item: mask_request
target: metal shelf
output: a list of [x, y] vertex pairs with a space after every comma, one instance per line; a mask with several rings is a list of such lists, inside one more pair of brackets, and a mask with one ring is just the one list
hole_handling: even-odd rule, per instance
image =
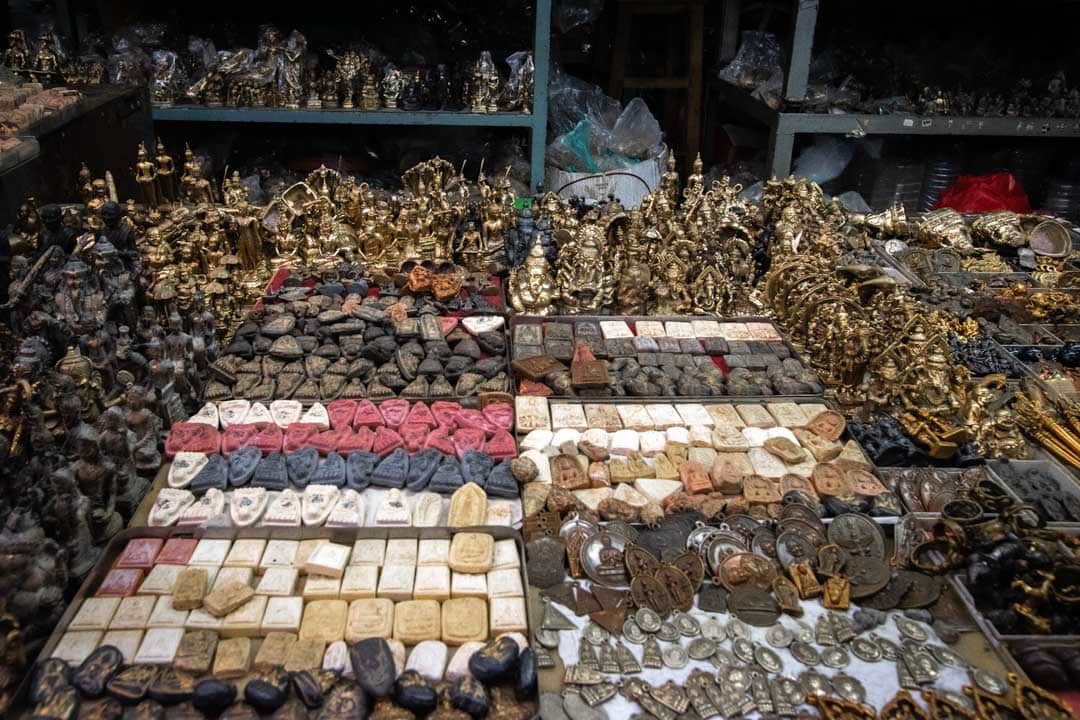
[[152, 116], [155, 121], [294, 124], [414, 125], [498, 127], [532, 127], [533, 119], [531, 113], [503, 112], [490, 114], [452, 111], [415, 111], [393, 110], [363, 111], [352, 109], [301, 109], [193, 106], [158, 106], [152, 109]]
[[551, 8], [552, 0], [538, 0], [536, 4], [533, 56], [535, 66], [532, 113], [513, 112], [479, 113], [455, 111], [415, 111], [393, 110], [365, 111], [350, 109], [303, 109], [219, 107], [184, 105], [152, 108], [153, 121], [173, 122], [351, 125], [488, 127], [506, 127], [527, 128], [531, 129], [530, 182], [533, 193], [540, 188], [544, 175], [544, 155], [546, 147]]
[[[772, 177], [784, 177], [790, 172], [795, 134], [835, 134], [857, 137], [876, 135], [974, 136], [1069, 138], [1080, 137], [1080, 120], [1055, 118], [924, 116], [906, 113], [887, 115], [848, 113], [806, 113], [776, 111], [740, 88], [718, 80], [715, 84], [726, 103], [769, 127], [770, 134], [766, 165]], [[809, 67], [812, 56], [814, 35], [820, 0], [794, 0], [794, 17], [789, 46], [790, 61], [786, 69], [783, 95], [785, 102], [797, 103], [805, 97]], [[725, 0], [724, 11], [727, 54], [733, 54], [741, 0]]]
[[884, 115], [853, 113], [809, 113], [776, 111], [744, 90], [726, 83], [719, 83], [720, 91], [728, 104], [769, 127], [771, 132], [767, 164], [773, 176], [780, 177], [789, 173], [795, 134], [835, 134], [856, 137], [873, 135], [977, 136], [1067, 138], [1080, 138], [1080, 119], [1050, 118], [931, 116], [923, 116], [907, 113]]

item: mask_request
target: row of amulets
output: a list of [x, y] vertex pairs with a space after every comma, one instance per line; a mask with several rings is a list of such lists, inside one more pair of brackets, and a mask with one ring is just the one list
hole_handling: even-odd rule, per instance
[[220, 452], [227, 456], [241, 447], [255, 446], [265, 453], [293, 452], [310, 446], [322, 453], [372, 452], [383, 458], [400, 447], [412, 453], [424, 449], [436, 449], [448, 455], [463, 456], [467, 450], [482, 450], [498, 460], [514, 457], [516, 453], [512, 435], [514, 412], [509, 403], [495, 402], [478, 409], [465, 408], [456, 402], [436, 401], [430, 405], [394, 398], [377, 405], [369, 401], [342, 400], [331, 402], [327, 408], [316, 402], [305, 410], [299, 401], [273, 401], [270, 406], [241, 400], [207, 404], [190, 420], [172, 425], [166, 444], [166, 456], [170, 458], [181, 452], [211, 454]]

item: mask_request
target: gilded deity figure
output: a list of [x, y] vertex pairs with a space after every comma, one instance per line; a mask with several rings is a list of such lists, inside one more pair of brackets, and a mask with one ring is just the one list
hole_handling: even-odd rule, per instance
[[149, 207], [157, 207], [161, 202], [158, 192], [156, 169], [155, 164], [149, 158], [146, 148], [143, 143], [139, 143], [137, 150], [137, 158], [133, 173], [141, 194], [143, 203]]
[[605, 251], [604, 243], [606, 229], [598, 223], [587, 223], [580, 226], [575, 237], [571, 239], [567, 231], [557, 231], [556, 236], [560, 241], [560, 250], [557, 265], [556, 282], [563, 312], [567, 314], [598, 313], [609, 307], [614, 297], [615, 279], [613, 269]]
[[556, 312], [553, 304], [558, 295], [556, 285], [542, 247], [539, 242], [534, 241], [526, 261], [520, 266], [511, 270], [508, 281], [511, 304], [516, 313], [531, 315], [548, 315]]
[[175, 181], [175, 168], [173, 158], [168, 155], [162, 142], [158, 140], [156, 144], [155, 171], [155, 179], [158, 196], [161, 203], [175, 202], [177, 198], [177, 193]]

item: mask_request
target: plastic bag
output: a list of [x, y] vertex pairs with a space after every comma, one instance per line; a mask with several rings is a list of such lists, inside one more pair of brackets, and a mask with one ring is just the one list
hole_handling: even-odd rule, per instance
[[817, 139], [814, 144], [803, 151], [794, 162], [792, 173], [795, 177], [807, 179], [820, 185], [838, 177], [851, 161], [855, 151], [853, 143], [833, 137], [823, 136]]
[[552, 136], [556, 136], [573, 131], [580, 121], [587, 118], [593, 125], [609, 128], [616, 122], [621, 111], [620, 103], [606, 94], [598, 87], [567, 74], [557, 66], [553, 66], [549, 88], [549, 131]]
[[190, 36], [187, 45], [188, 51], [191, 57], [192, 67], [192, 80], [198, 79], [206, 75], [207, 71], [219, 61], [218, 53], [212, 39]]
[[173, 51], [161, 50], [155, 50], [152, 55], [153, 76], [151, 84], [151, 99], [156, 104], [172, 103], [187, 83], [185, 74], [179, 63], [177, 54]]
[[583, 118], [572, 131], [562, 134], [549, 144], [546, 150], [546, 163], [570, 172], [599, 172], [599, 167], [594, 159], [589, 143], [591, 131], [591, 123]]
[[535, 68], [532, 51], [519, 51], [512, 54], [505, 60], [510, 68], [510, 73], [502, 92], [502, 108], [508, 110], [531, 111], [533, 98], [534, 78]]
[[784, 54], [781, 44], [774, 34], [757, 31], [742, 31], [740, 46], [735, 56], [729, 64], [719, 71], [718, 75], [722, 80], [747, 89], [754, 89], [766, 82], [777, 72], [783, 78], [783, 64]]
[[643, 100], [635, 98], [623, 109], [619, 102], [603, 93], [599, 88], [567, 75], [555, 68], [549, 102], [549, 126], [556, 137], [548, 146], [546, 163], [567, 171], [592, 173], [620, 170], [641, 160], [658, 155], [662, 146], [662, 131]]
[[659, 153], [662, 145], [662, 131], [658, 122], [649, 109], [646, 103], [639, 97], [635, 97], [625, 107], [612, 128], [610, 140], [611, 149], [622, 156], [641, 160], [652, 157]]
[[106, 74], [110, 83], [125, 85], [137, 85], [142, 86], [149, 85], [153, 70], [153, 64], [149, 56], [138, 46], [125, 37], [116, 37], [113, 42], [113, 50], [108, 56], [106, 66]]
[[566, 33], [582, 25], [595, 21], [604, 7], [604, 0], [560, 0], [555, 9], [555, 24], [560, 32]]

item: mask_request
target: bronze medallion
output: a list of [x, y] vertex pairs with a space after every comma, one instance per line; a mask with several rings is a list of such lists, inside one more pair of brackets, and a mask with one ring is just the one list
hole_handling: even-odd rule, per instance
[[721, 563], [719, 575], [722, 583], [730, 592], [738, 588], [744, 588], [765, 591], [771, 590], [773, 580], [777, 577], [777, 571], [775, 563], [766, 558], [750, 553], [738, 553], [727, 558]]
[[728, 598], [728, 610], [745, 623], [758, 627], [767, 627], [776, 622], [782, 612], [780, 606], [769, 592], [754, 589], [743, 588], [732, 591]]
[[674, 601], [666, 586], [654, 577], [649, 575], [640, 575], [631, 580], [630, 591], [634, 604], [639, 608], [649, 608], [663, 616], [669, 613], [674, 606]]
[[843, 434], [846, 428], [846, 421], [840, 413], [830, 410], [826, 410], [819, 413], [807, 423], [806, 429], [827, 440], [833, 442], [837, 441]]
[[827, 537], [830, 543], [838, 545], [851, 556], [868, 556], [884, 560], [885, 544], [883, 531], [871, 518], [865, 515], [854, 513], [847, 513], [834, 518], [833, 522], [827, 527]]
[[816, 561], [816, 550], [814, 544], [801, 533], [795, 530], [787, 530], [779, 535], [776, 539], [776, 558], [785, 569], [795, 562], [809, 562], [812, 566]]
[[842, 496], [851, 493], [851, 484], [844, 472], [837, 466], [831, 463], [817, 463], [812, 472], [812, 480], [817, 493], [822, 496]]
[[658, 569], [654, 576], [668, 591], [672, 599], [674, 608], [687, 612], [693, 608], [694, 604], [695, 589], [692, 583], [683, 572], [673, 565], [663, 563]]
[[794, 531], [800, 534], [814, 545], [815, 549], [826, 542], [824, 525], [820, 521], [812, 522], [799, 517], [790, 517], [779, 522], [779, 531], [782, 533], [788, 531]]
[[777, 536], [770, 528], [764, 526], [755, 533], [751, 543], [751, 550], [756, 553], [777, 561], [778, 557]]
[[850, 582], [850, 595], [852, 599], [860, 599], [874, 594], [884, 588], [891, 578], [890, 568], [883, 560], [866, 557], [856, 557], [848, 560], [845, 566], [845, 572]]
[[911, 571], [900, 571], [911, 578], [910, 586], [895, 606], [901, 609], [920, 608], [925, 608], [936, 602], [941, 595], [944, 583], [944, 579], [940, 577], [931, 577], [919, 572]]
[[749, 543], [755, 533], [761, 524], [758, 520], [748, 515], [742, 514], [736, 514], [725, 517], [718, 527], [722, 530], [728, 530], [733, 532], [742, 537], [745, 543]]
[[631, 579], [641, 575], [653, 575], [658, 567], [659, 563], [655, 556], [642, 546], [634, 544], [628, 544], [624, 551], [624, 557], [627, 574]]
[[699, 555], [695, 553], [684, 553], [674, 560], [671, 564], [678, 569], [688, 578], [695, 593], [701, 588], [704, 579], [705, 571], [704, 563]]
[[889, 580], [883, 588], [876, 593], [860, 600], [860, 605], [882, 611], [890, 610], [897, 607], [901, 599], [911, 586], [913, 573], [905, 571], [897, 571]]

